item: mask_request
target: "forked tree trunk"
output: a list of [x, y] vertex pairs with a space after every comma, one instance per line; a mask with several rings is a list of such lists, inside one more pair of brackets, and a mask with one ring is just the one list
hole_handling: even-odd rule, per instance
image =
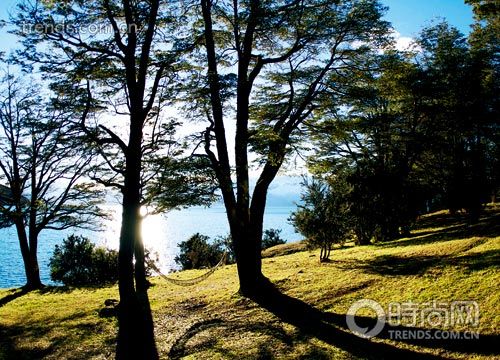
[[261, 182], [256, 187], [253, 194], [250, 208], [245, 211], [240, 212], [240, 218], [248, 214], [248, 217], [242, 222], [238, 217], [229, 219], [235, 250], [240, 288], [240, 293], [245, 296], [252, 298], [253, 297], [264, 295], [268, 289], [270, 282], [262, 273], [262, 264], [261, 249], [263, 230], [263, 224], [267, 193], [268, 183]]
[[256, 231], [250, 225], [245, 228], [243, 228], [239, 234], [235, 234], [234, 240], [233, 240], [235, 251], [240, 288], [240, 293], [245, 296], [251, 297], [260, 293], [262, 289], [261, 288], [266, 279], [262, 273], [260, 248], [261, 240], [256, 233]]

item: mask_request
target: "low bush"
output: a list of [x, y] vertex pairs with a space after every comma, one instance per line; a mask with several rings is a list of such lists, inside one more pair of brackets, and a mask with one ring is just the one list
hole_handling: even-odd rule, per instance
[[180, 243], [179, 242], [180, 254], [174, 258], [175, 262], [181, 266], [183, 270], [190, 269], [197, 269], [214, 266], [219, 262], [224, 252], [223, 241], [217, 241], [213, 243], [209, 242], [209, 237], [200, 233], [196, 233], [187, 240]]
[[276, 229], [273, 228], [265, 230], [263, 235], [261, 249], [264, 250], [277, 245], [285, 244], [286, 242], [285, 240], [280, 237], [280, 235], [282, 231], [281, 229]]
[[65, 285], [77, 286], [100, 285], [108, 283], [115, 283], [118, 279], [118, 252], [114, 250], [110, 250], [102, 247], [98, 247], [88, 239], [81, 236], [71, 235], [63, 241], [62, 245], [56, 245], [54, 251], [53, 255], [50, 260], [51, 280], [61, 282]]

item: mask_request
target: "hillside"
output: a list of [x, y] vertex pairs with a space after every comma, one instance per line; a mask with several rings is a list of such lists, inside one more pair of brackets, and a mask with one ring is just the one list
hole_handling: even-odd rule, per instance
[[[478, 225], [468, 226], [461, 217], [452, 217], [443, 211], [421, 217], [410, 238], [364, 247], [345, 246], [332, 252], [331, 262], [319, 264], [317, 251], [302, 251], [280, 256], [279, 248], [263, 260], [264, 272], [277, 286], [282, 294], [275, 293], [278, 302], [258, 304], [239, 296], [235, 265], [223, 267], [206, 280], [191, 287], [179, 287], [159, 278], [151, 278], [154, 285], [149, 292], [154, 321], [157, 346], [161, 358], [216, 359], [272, 358], [335, 359], [381, 358], [396, 353], [401, 358], [491, 359], [498, 355], [500, 294], [497, 287], [500, 282], [500, 208], [489, 207]], [[27, 359], [38, 358], [61, 359], [114, 358], [116, 319], [103, 309], [105, 300], [118, 297], [116, 287], [94, 289], [48, 288], [42, 291], [24, 294], [17, 290], [0, 290], [0, 359]], [[378, 337], [368, 340], [356, 337], [345, 327], [345, 315], [350, 306], [359, 299], [371, 299], [380, 303], [384, 309], [392, 302], [477, 301], [480, 309], [479, 340], [393, 340]], [[201, 274], [202, 270], [181, 272], [174, 276], [189, 279]], [[470, 329], [462, 324], [451, 328], [461, 334]], [[360, 320], [368, 322], [374, 315], [367, 311]], [[292, 251], [286, 247], [284, 253]]]

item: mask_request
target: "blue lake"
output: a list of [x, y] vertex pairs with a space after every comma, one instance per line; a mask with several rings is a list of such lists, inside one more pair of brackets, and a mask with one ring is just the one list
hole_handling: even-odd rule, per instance
[[[214, 206], [210, 208], [193, 208], [177, 211], [172, 211], [165, 215], [154, 215], [146, 217], [143, 223], [142, 231], [144, 242], [146, 247], [159, 255], [159, 261], [162, 271], [166, 272], [177, 268], [174, 259], [178, 252], [177, 244], [197, 232], [212, 238], [222, 235], [227, 235], [229, 231], [225, 210], [222, 206]], [[64, 238], [72, 233], [80, 234], [89, 238], [97, 244], [116, 249], [118, 248], [118, 240], [120, 225], [120, 206], [109, 206], [113, 218], [103, 224], [101, 232], [91, 232], [79, 230], [54, 231], [48, 230], [40, 234], [38, 250], [40, 270], [42, 281], [46, 284], [51, 284], [48, 264], [55, 245], [61, 243]], [[0, 229], [0, 288], [18, 287], [25, 284], [24, 269], [17, 236], [14, 228]], [[267, 207], [264, 223], [264, 229], [274, 228], [282, 229], [281, 237], [289, 242], [297, 241], [302, 238], [300, 234], [295, 233], [293, 226], [287, 220], [295, 207], [288, 206], [286, 207]]]

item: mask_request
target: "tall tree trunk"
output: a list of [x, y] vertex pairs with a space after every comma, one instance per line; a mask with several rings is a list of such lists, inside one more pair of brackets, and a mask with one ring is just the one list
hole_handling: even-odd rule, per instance
[[119, 293], [120, 297], [119, 314], [119, 329], [117, 347], [117, 359], [127, 359], [137, 350], [134, 345], [136, 340], [134, 332], [136, 328], [134, 318], [136, 308], [138, 307], [134, 284], [133, 254], [134, 250], [134, 230], [135, 226], [134, 222], [136, 209], [129, 189], [125, 186], [123, 197], [122, 222], [120, 237], [119, 258]]
[[[141, 232], [142, 226], [142, 216], [138, 216], [140, 217], [136, 220], [137, 228], [137, 233], [134, 244], [134, 248], [135, 264], [134, 271], [136, 286], [137, 291], [147, 291], [149, 284], [146, 278], [145, 261], [145, 251]], [[139, 211], [140, 213], [140, 206]]]
[[30, 272], [27, 283], [26, 287], [31, 290], [39, 289], [43, 287], [43, 285], [41, 281], [36, 248], [32, 249], [30, 247], [29, 268], [29, 272]]
[[29, 240], [24, 223], [23, 219], [19, 219], [15, 221], [16, 232], [18, 236], [22, 257], [25, 270], [26, 279], [26, 283], [24, 287], [27, 290], [33, 290], [40, 289], [43, 285], [40, 278], [39, 268], [37, 256], [37, 239], [31, 239], [31, 237], [35, 235], [31, 235]]
[[43, 287], [40, 277], [39, 267], [37, 255], [38, 241], [38, 232], [36, 228], [36, 209], [31, 209], [29, 229], [29, 248], [30, 276], [28, 279], [28, 288], [33, 289], [38, 289]]
[[[119, 329], [117, 349], [117, 359], [157, 359], [158, 357], [154, 340], [153, 322], [145, 282], [145, 274], [137, 271], [140, 260], [136, 258], [136, 269], [134, 273], [133, 257], [138, 251], [138, 247], [143, 245], [140, 240], [140, 225], [141, 221], [140, 206], [137, 196], [133, 196], [136, 187], [132, 186], [129, 191], [124, 191], [123, 204], [122, 227], [120, 238], [119, 265], [119, 286], [120, 300]], [[134, 274], [135, 273], [136, 285], [134, 288]], [[142, 255], [145, 252], [142, 247]]]
[[235, 252], [240, 288], [240, 293], [245, 296], [252, 297], [262, 292], [262, 285], [266, 283], [266, 279], [262, 273], [261, 258], [261, 238], [255, 228], [255, 226], [249, 225], [241, 229], [237, 235], [232, 233]]
[[[119, 262], [119, 291], [120, 297], [119, 330], [116, 357], [120, 359], [157, 359], [158, 356], [154, 340], [153, 324], [147, 291], [147, 284], [144, 265], [144, 249], [141, 237], [141, 217], [140, 213], [141, 199], [141, 153], [142, 123], [136, 119], [131, 119], [132, 126], [136, 126], [131, 131], [130, 140], [126, 157], [126, 169], [123, 192], [123, 199], [122, 222], [120, 237]], [[134, 254], [136, 261], [134, 270]]]
[[40, 278], [39, 271], [38, 263], [36, 253], [36, 248], [34, 254], [31, 250], [29, 245], [27, 233], [22, 219], [20, 219], [15, 221], [16, 230], [18, 237], [23, 261], [25, 270], [26, 280], [25, 289], [29, 290], [40, 289], [43, 285]]
[[259, 296], [265, 294], [270, 283], [268, 279], [262, 274], [262, 260], [261, 253], [264, 217], [268, 187], [275, 175], [269, 174], [266, 170], [264, 174], [259, 180], [254, 190], [250, 208], [247, 212], [248, 218], [244, 227], [237, 228], [236, 236], [233, 235], [239, 280], [240, 284], [240, 292], [244, 295], [250, 297]]

